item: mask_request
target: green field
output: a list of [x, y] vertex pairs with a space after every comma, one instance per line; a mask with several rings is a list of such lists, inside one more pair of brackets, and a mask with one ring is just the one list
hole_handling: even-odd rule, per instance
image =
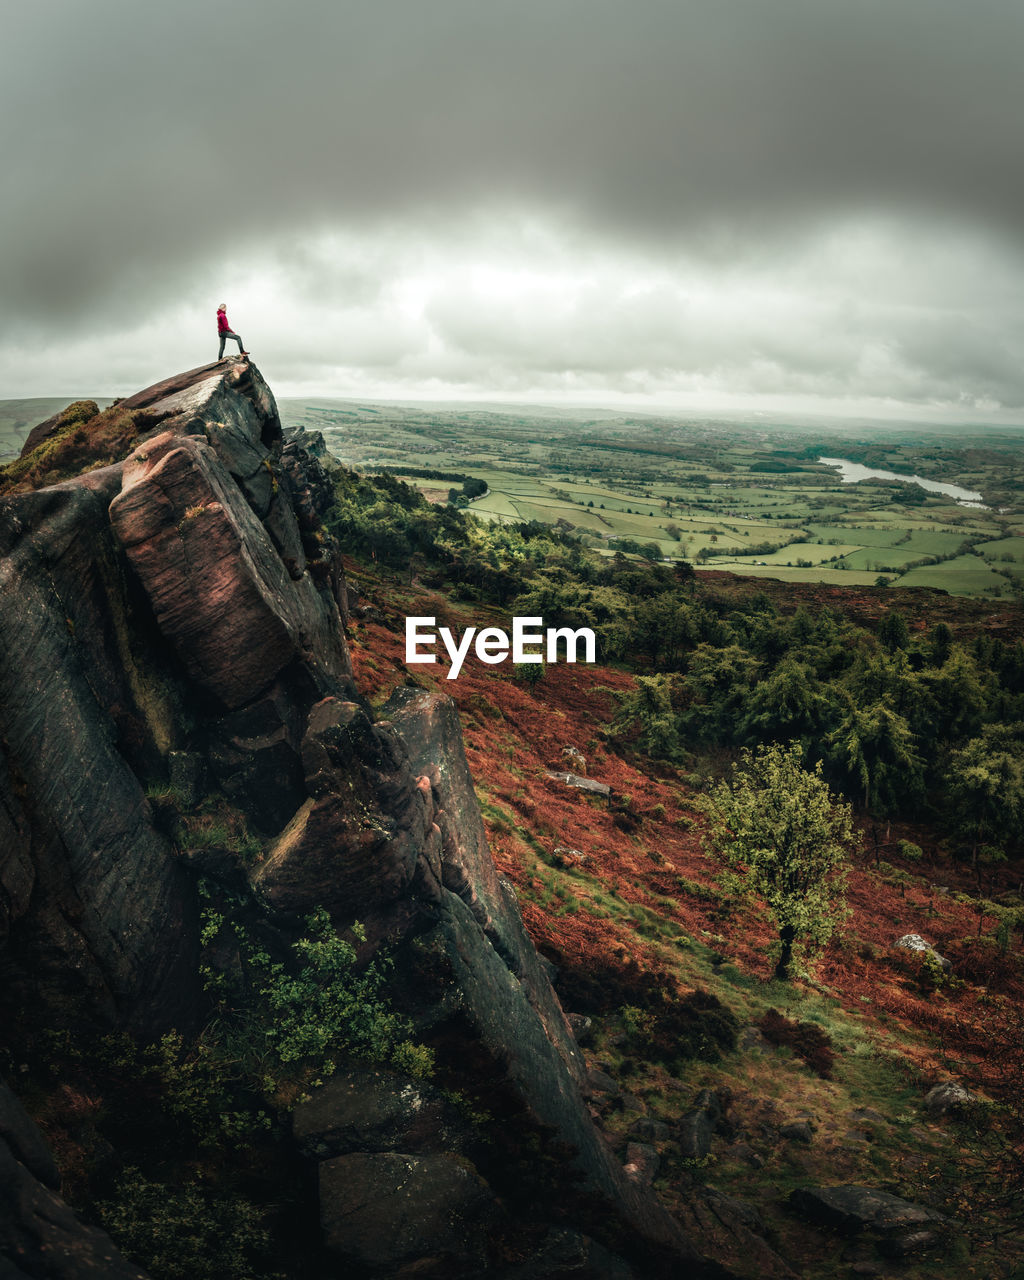
[[[665, 558], [750, 576], [864, 586], [880, 580], [971, 595], [1009, 596], [1024, 589], [1024, 522], [1024, 432], [965, 433], [953, 428], [860, 426], [856, 433], [824, 423], [820, 427], [630, 417], [578, 410], [282, 403], [283, 420], [323, 431], [329, 446], [342, 460], [365, 469], [433, 468], [485, 480], [489, 492], [468, 504], [478, 519], [500, 522], [539, 521], [570, 530], [603, 554], [643, 546]], [[978, 510], [914, 486], [879, 478], [843, 485], [836, 470], [817, 463], [819, 455], [840, 456], [902, 474], [916, 474], [978, 490], [1005, 510]], [[448, 483], [409, 476], [409, 481], [434, 495]]]
[[[609, 411], [498, 406], [486, 407], [285, 400], [279, 403], [284, 424], [322, 432], [329, 448], [343, 463], [365, 470], [435, 470], [460, 480], [407, 476], [436, 501], [468, 476], [485, 481], [489, 491], [467, 505], [478, 519], [504, 523], [536, 521], [570, 530], [604, 554], [648, 548], [650, 554], [749, 576], [866, 586], [877, 579], [971, 595], [1011, 596], [1024, 588], [1024, 431], [859, 423], [855, 429], [824, 420], [818, 425], [633, 416]], [[992, 509], [976, 510], [914, 485], [875, 479], [843, 485], [836, 470], [817, 463], [822, 454], [982, 491]], [[31, 426], [64, 406], [66, 400], [0, 401], [0, 450], [14, 458]]]
[[1024, 564], [1024, 536], [1018, 535], [1012, 537], [997, 539], [979, 544], [975, 549], [987, 560]]

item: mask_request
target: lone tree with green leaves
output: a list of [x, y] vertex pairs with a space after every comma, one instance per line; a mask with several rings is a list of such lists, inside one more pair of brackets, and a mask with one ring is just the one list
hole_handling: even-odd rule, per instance
[[775, 973], [780, 980], [789, 979], [795, 948], [814, 953], [824, 947], [845, 914], [845, 868], [847, 847], [853, 835], [851, 807], [835, 799], [821, 774], [820, 761], [811, 771], [803, 767], [803, 748], [795, 741], [787, 745], [771, 744], [752, 752], [743, 750], [741, 765], [734, 765], [732, 780], [719, 782], [711, 791], [712, 817], [711, 844], [728, 866], [733, 887], [764, 901], [778, 929], [781, 947]]

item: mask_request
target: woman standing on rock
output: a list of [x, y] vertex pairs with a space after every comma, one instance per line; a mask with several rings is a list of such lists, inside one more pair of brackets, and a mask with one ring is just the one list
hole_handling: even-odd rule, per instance
[[224, 358], [225, 341], [230, 337], [238, 343], [239, 354], [243, 356], [250, 354], [243, 349], [243, 344], [240, 336], [231, 330], [226, 314], [226, 304], [221, 303], [217, 311], [217, 320], [219, 339], [218, 361]]

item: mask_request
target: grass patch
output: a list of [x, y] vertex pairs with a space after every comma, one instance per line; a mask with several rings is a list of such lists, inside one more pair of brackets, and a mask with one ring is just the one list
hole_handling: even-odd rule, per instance
[[115, 405], [100, 413], [93, 401], [80, 401], [68, 406], [61, 416], [61, 421], [53, 434], [28, 455], [0, 469], [0, 493], [25, 492], [77, 476], [84, 471], [123, 460], [137, 443], [142, 415]]

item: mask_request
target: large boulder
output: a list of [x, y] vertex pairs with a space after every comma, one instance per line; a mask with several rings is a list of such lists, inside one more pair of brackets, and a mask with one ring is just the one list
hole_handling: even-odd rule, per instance
[[962, 1110], [979, 1101], [978, 1097], [957, 1081], [950, 1080], [934, 1086], [925, 1096], [924, 1106], [929, 1116], [936, 1119]]
[[798, 1188], [791, 1193], [790, 1204], [799, 1214], [842, 1232], [853, 1233], [869, 1230], [885, 1235], [893, 1235], [937, 1225], [947, 1221], [941, 1214], [891, 1194], [873, 1188], [849, 1184], [825, 1188]]
[[393, 1275], [402, 1264], [416, 1263], [419, 1274], [474, 1275], [482, 1269], [486, 1254], [485, 1227], [500, 1216], [498, 1206], [489, 1189], [469, 1163], [447, 1154], [416, 1155], [399, 1153], [341, 1155], [320, 1165], [321, 1221], [328, 1247], [350, 1262], [377, 1275]]
[[442, 1092], [425, 1083], [380, 1068], [353, 1066], [339, 1073], [298, 1104], [293, 1113], [293, 1134], [303, 1152], [318, 1160], [355, 1152], [418, 1152], [441, 1149], [450, 1153], [466, 1145], [468, 1138], [466, 1121]]
[[351, 669], [336, 607], [306, 576], [295, 582], [272, 540], [213, 449], [204, 440], [164, 433], [136, 449], [124, 465], [122, 491], [110, 505], [111, 525], [149, 599], [159, 627], [195, 684], [233, 710], [257, 698], [291, 661], [302, 661], [317, 671], [326, 688], [344, 681]]
[[301, 749], [308, 798], [270, 848], [254, 879], [264, 900], [277, 912], [299, 918], [318, 906], [348, 918], [394, 901], [411, 886], [421, 852], [438, 838], [432, 830], [432, 803], [413, 775], [402, 742], [389, 726], [372, 724], [359, 704], [328, 697], [312, 707]]
[[894, 946], [902, 950], [907, 950], [931, 957], [946, 973], [952, 970], [951, 962], [939, 953], [935, 947], [918, 934], [906, 934], [896, 940]]

